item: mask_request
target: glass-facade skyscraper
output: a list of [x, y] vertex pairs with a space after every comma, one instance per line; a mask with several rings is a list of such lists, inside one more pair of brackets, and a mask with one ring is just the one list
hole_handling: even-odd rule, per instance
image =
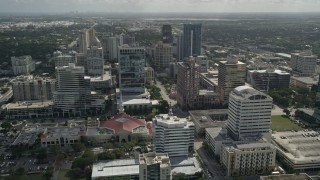
[[183, 33], [183, 58], [196, 55], [197, 56], [201, 55], [201, 51], [202, 33], [202, 25], [200, 24], [184, 24]]

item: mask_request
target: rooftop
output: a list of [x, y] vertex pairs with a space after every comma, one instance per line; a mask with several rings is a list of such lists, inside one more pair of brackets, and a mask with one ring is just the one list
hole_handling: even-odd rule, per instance
[[261, 176], [260, 179], [263, 180], [312, 180], [312, 178], [306, 174], [305, 173], [302, 173], [298, 174], [287, 174], [277, 175]]
[[149, 152], [151, 153], [147, 153], [141, 154], [139, 156], [139, 163], [141, 164], [145, 164], [150, 165], [160, 163], [161, 165], [165, 165], [170, 166], [170, 162], [169, 155], [166, 153], [161, 153]]
[[128, 175], [139, 175], [139, 164], [138, 160], [134, 159], [124, 159], [122, 160], [104, 161], [98, 162], [93, 164], [92, 171], [92, 178], [105, 177], [123, 176]]
[[276, 69], [270, 70], [267, 69], [263, 70], [249, 70], [249, 72], [254, 73], [252, 72], [263, 73], [274, 73], [280, 75], [290, 75], [290, 73], [288, 73], [288, 72]]
[[179, 118], [179, 117], [167, 114], [158, 114], [160, 115], [156, 115], [154, 119], [153, 118], [155, 125], [158, 125], [172, 127], [178, 127], [178, 126], [182, 127], [186, 127], [193, 126], [194, 125], [192, 121], [190, 119], [186, 118]]
[[109, 120], [104, 121], [100, 121], [99, 129], [100, 128], [107, 128], [112, 130], [116, 133], [120, 132], [121, 131], [126, 131], [132, 133], [147, 133], [146, 125], [146, 121], [143, 119], [136, 119], [124, 113], [119, 113], [114, 117]]
[[320, 144], [320, 133], [310, 130], [304, 130], [302, 131], [292, 131], [280, 132], [276, 132], [271, 136], [273, 136], [273, 140], [276, 144], [278, 148], [279, 151], [288, 159], [295, 164], [306, 164], [310, 163], [311, 164], [320, 163], [320, 150], [319, 152]]
[[49, 128], [41, 134], [41, 139], [54, 139], [59, 138], [63, 136], [78, 136], [85, 135], [85, 131], [81, 128], [77, 127], [73, 128], [65, 127], [60, 127], [56, 128]]
[[13, 109], [25, 109], [30, 108], [28, 109], [35, 108], [43, 108], [53, 106], [53, 102], [51, 101], [32, 101], [28, 102], [22, 102], [10, 103], [5, 106], [8, 110]]
[[266, 94], [255, 89], [251, 87], [247, 86], [239, 86], [233, 90], [231, 94], [235, 97], [239, 99], [248, 99], [254, 97], [254, 99], [265, 99], [270, 98], [268, 99], [272, 100], [272, 98]]
[[210, 109], [208, 110], [197, 110], [189, 111], [191, 118], [196, 125], [197, 123], [199, 127], [207, 128], [214, 127], [221, 127], [225, 125], [225, 120], [227, 120], [228, 110], [229, 109]]
[[198, 172], [201, 172], [202, 170], [197, 159], [194, 157], [172, 157], [171, 159], [170, 157], [171, 166], [171, 170], [172, 174], [184, 173], [187, 175], [193, 175]]
[[293, 76], [290, 78], [307, 84], [312, 84], [316, 85], [318, 84], [318, 80], [319, 80], [318, 76], [311, 78], [313, 77], [297, 77]]

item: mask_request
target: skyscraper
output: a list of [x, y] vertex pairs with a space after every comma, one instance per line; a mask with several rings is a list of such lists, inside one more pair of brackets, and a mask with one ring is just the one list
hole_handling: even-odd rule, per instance
[[246, 137], [254, 136], [258, 136], [264, 133], [268, 133], [270, 128], [271, 117], [271, 113], [273, 100], [270, 96], [250, 87], [246, 86], [239, 86], [230, 93], [228, 114], [227, 127], [229, 133], [233, 138], [237, 140]]
[[169, 43], [169, 44], [173, 43], [173, 40], [172, 29], [171, 25], [166, 24], [162, 26], [162, 42], [165, 43]]
[[91, 46], [88, 48], [87, 53], [87, 61], [86, 66], [87, 74], [91, 76], [103, 76], [104, 72], [104, 60], [103, 49], [101, 45], [101, 43], [97, 37], [94, 37], [93, 41], [91, 42]]
[[246, 74], [246, 64], [239, 61], [237, 57], [235, 56], [232, 56], [228, 57], [227, 61], [221, 61], [219, 62], [218, 73], [218, 85], [220, 90], [221, 98], [222, 101], [226, 102], [228, 101], [229, 93], [235, 88], [239, 86], [243, 86], [245, 84]]
[[173, 48], [171, 44], [165, 44], [160, 41], [156, 46], [154, 50], [154, 64], [156, 69], [159, 70], [164, 70], [170, 66], [168, 65], [172, 62], [173, 58], [173, 51], [172, 53]]
[[178, 62], [183, 60], [184, 56], [183, 58], [183, 34], [180, 34], [176, 36], [177, 40], [177, 45], [176, 43], [177, 49], [177, 60]]
[[84, 67], [75, 66], [75, 64], [69, 64], [69, 66], [56, 67], [56, 82], [57, 80], [56, 92], [53, 93], [53, 97], [55, 105], [55, 108], [62, 110], [65, 113], [70, 113], [76, 115], [81, 115], [81, 113], [84, 113], [90, 103], [90, 97], [91, 93], [90, 88], [90, 79], [84, 79]]
[[141, 47], [130, 47], [126, 45], [122, 45], [124, 46], [119, 46], [119, 53], [118, 57], [119, 69], [119, 85], [123, 93], [130, 93], [128, 94], [137, 93], [144, 93], [145, 91], [145, 49]]
[[184, 24], [183, 33], [183, 58], [196, 55], [201, 55], [201, 51], [202, 35], [202, 25], [200, 24]]

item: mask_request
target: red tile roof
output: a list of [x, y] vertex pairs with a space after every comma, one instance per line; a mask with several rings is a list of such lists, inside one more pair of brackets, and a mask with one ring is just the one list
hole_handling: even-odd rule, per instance
[[140, 126], [146, 126], [146, 123], [144, 119], [136, 119], [124, 113], [119, 113], [121, 114], [117, 114], [116, 116], [109, 120], [104, 121], [100, 121], [100, 128], [108, 128], [114, 130], [116, 134], [117, 133], [121, 131], [123, 131], [132, 132], [133, 130], [134, 129]]

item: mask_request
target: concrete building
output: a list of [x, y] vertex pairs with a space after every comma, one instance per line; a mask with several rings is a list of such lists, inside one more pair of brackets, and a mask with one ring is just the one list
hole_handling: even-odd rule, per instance
[[230, 92], [236, 87], [245, 85], [246, 75], [246, 64], [240, 62], [236, 56], [231, 56], [227, 58], [227, 61], [221, 61], [219, 62], [218, 73], [218, 85], [220, 89], [220, 94], [221, 98], [224, 102], [228, 102]]
[[209, 68], [209, 64], [207, 56], [196, 56], [195, 59], [196, 63], [200, 66], [200, 73], [207, 73]]
[[241, 86], [236, 88], [230, 93], [228, 115], [227, 128], [231, 136], [235, 139], [241, 139], [245, 137], [252, 136], [259, 136], [265, 133], [269, 133], [270, 130], [272, 105], [273, 101], [271, 97], [259, 91], [247, 86]]
[[164, 44], [164, 43], [160, 41], [155, 47], [154, 54], [154, 65], [156, 70], [162, 71], [167, 68], [169, 67], [169, 65], [173, 60], [173, 48], [171, 44]]
[[227, 119], [228, 119], [228, 109], [211, 109], [207, 110], [197, 110], [189, 111], [190, 117], [193, 122], [195, 126], [195, 134], [200, 138], [205, 136], [205, 129], [207, 128], [220, 127], [224, 127]]
[[54, 105], [52, 101], [27, 101], [29, 102], [15, 103], [10, 103], [6, 104], [1, 107], [6, 111], [6, 119], [19, 119], [38, 118], [50, 118], [54, 117]]
[[260, 176], [260, 180], [313, 180], [313, 178], [312, 178], [308, 175], [304, 173], [300, 173], [298, 174], [286, 174], [274, 175], [264, 176]]
[[290, 64], [292, 69], [294, 73], [299, 75], [300, 76], [311, 76], [315, 74], [316, 67], [317, 63], [317, 56], [312, 54], [312, 51], [302, 51], [304, 52], [296, 53], [292, 53], [291, 56]]
[[317, 76], [311, 77], [298, 77], [292, 76], [290, 80], [290, 87], [293, 88], [305, 88], [311, 90], [313, 86], [317, 86], [319, 81], [319, 78]]
[[141, 154], [139, 156], [139, 180], [152, 180], [150, 179], [157, 180], [171, 180], [171, 165], [169, 157], [167, 153], [161, 153], [149, 152], [151, 153], [147, 153]]
[[122, 101], [120, 104], [120, 100], [121, 102], [120, 93], [120, 89], [116, 89], [117, 108], [118, 109], [122, 108], [121, 107], [121, 103], [125, 111], [125, 112], [129, 113], [138, 111], [141, 112], [148, 112], [152, 107], [153, 103], [150, 99], [150, 94], [146, 89], [144, 93], [136, 94], [126, 94], [122, 93]]
[[53, 60], [56, 68], [57, 67], [68, 66], [69, 63], [76, 63], [76, 56], [72, 54], [63, 54], [63, 53], [59, 51], [55, 51], [53, 54]]
[[145, 68], [144, 70], [145, 64], [145, 49], [140, 47], [139, 47], [120, 46], [119, 49], [118, 61], [119, 65], [119, 84], [122, 93], [130, 93], [128, 94], [136, 93], [136, 94], [145, 92]]
[[284, 71], [272, 69], [268, 69], [266, 70], [249, 70], [247, 73], [247, 82], [251, 84], [256, 89], [264, 91], [269, 92], [269, 90], [280, 89], [285, 88], [289, 88], [290, 82], [290, 73], [288, 73]]
[[213, 90], [217, 92], [219, 92], [218, 79], [218, 71], [216, 70], [211, 70], [206, 73], [201, 73], [200, 76], [200, 83], [201, 87], [211, 90]]
[[12, 67], [14, 74], [15, 75], [27, 75], [34, 71], [35, 69], [35, 62], [33, 61], [31, 56], [22, 56], [18, 57], [11, 57], [11, 61]]
[[54, 98], [55, 108], [60, 109], [63, 113], [80, 114], [87, 111], [86, 110], [90, 105], [91, 92], [90, 89], [90, 79], [84, 78], [84, 67], [75, 66], [75, 64], [69, 64], [69, 66], [57, 67], [56, 70], [56, 78], [57, 82], [56, 91], [53, 95]]
[[40, 135], [41, 145], [43, 147], [58, 146], [62, 147], [69, 146], [76, 143], [80, 142], [80, 138], [81, 136], [85, 136], [86, 133], [84, 129], [78, 128], [63, 127], [59, 127], [57, 128], [51, 128], [45, 129], [45, 131]]
[[232, 138], [228, 136], [227, 131], [225, 128], [219, 127], [215, 127], [211, 128], [205, 128], [205, 141], [204, 141], [210, 149], [214, 156], [219, 157], [220, 157], [221, 152], [221, 148], [223, 144], [231, 143], [233, 142]]
[[18, 102], [19, 101], [28, 101], [39, 100], [44, 101], [51, 100], [53, 97], [53, 92], [55, 91], [56, 81], [55, 79], [43, 78], [39, 77], [27, 76], [19, 76], [17, 77], [11, 81], [13, 93], [14, 101]]
[[79, 66], [81, 66], [86, 67], [87, 65], [87, 55], [83, 53], [77, 53], [75, 56], [76, 61], [76, 65]]
[[273, 141], [277, 148], [277, 153], [284, 161], [288, 166], [294, 170], [304, 171], [307, 170], [320, 170], [320, 154], [319, 150], [320, 144], [319, 137], [319, 133], [315, 131], [309, 130], [302, 130], [304, 131], [293, 132], [295, 131], [277, 132], [273, 133], [272, 136]]
[[219, 95], [217, 92], [211, 90], [205, 89], [200, 89], [200, 66], [195, 63], [195, 57], [190, 57], [188, 61], [184, 62], [179, 62], [177, 65], [177, 102], [180, 107], [184, 109], [196, 109], [200, 108], [205, 109], [209, 109], [220, 104]]
[[265, 175], [271, 173], [275, 167], [276, 157], [276, 148], [269, 143], [263, 142], [246, 143], [240, 142], [236, 142], [238, 143], [224, 144], [222, 145], [221, 152], [220, 160], [223, 166], [227, 172], [227, 176], [240, 176], [261, 175]]
[[171, 25], [167, 24], [166, 24], [162, 26], [162, 42], [165, 43], [172, 44], [173, 42], [172, 28]]
[[104, 75], [102, 76], [94, 77], [90, 77], [90, 84], [91, 90], [104, 90], [111, 89], [113, 86], [113, 81], [111, 76], [110, 71], [105, 71]]
[[184, 24], [183, 31], [183, 58], [187, 58], [191, 56], [197, 55], [201, 55], [201, 51], [202, 35], [202, 25], [200, 24]]
[[154, 71], [152, 67], [145, 67], [145, 75], [146, 81], [144, 81], [148, 84], [153, 84], [154, 82]]
[[118, 51], [119, 46], [122, 46], [123, 45], [123, 41], [122, 36], [116, 36], [112, 37], [108, 37], [107, 40], [107, 47], [108, 59], [110, 60], [114, 60], [118, 59], [118, 53], [119, 49]]
[[183, 118], [179, 118], [170, 114], [161, 114], [156, 116], [153, 120], [153, 132], [154, 134], [153, 138], [153, 142], [155, 147], [155, 151], [159, 153], [168, 153], [170, 157], [181, 156], [188, 156], [189, 150], [193, 148], [194, 138], [194, 125], [192, 121], [188, 119]]
[[[87, 62], [86, 67], [87, 72], [86, 74], [90, 76], [96, 76], [94, 77], [100, 76], [100, 77], [104, 75], [104, 59], [101, 57], [95, 57], [89, 56], [87, 58]], [[101, 49], [102, 51], [102, 48]]]

